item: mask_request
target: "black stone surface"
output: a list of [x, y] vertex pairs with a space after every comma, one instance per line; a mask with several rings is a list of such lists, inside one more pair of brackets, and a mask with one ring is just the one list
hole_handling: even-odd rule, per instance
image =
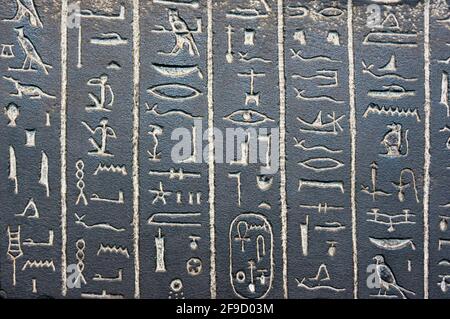
[[[65, 0], [0, 0], [0, 105], [4, 111], [0, 125], [0, 294], [5, 298], [295, 298], [449, 298], [450, 252], [448, 183], [449, 119], [449, 80], [450, 10], [446, 1], [295, 0], [183, 0], [123, 1], [84, 0], [79, 4]], [[215, 164], [211, 167], [207, 128], [215, 127]], [[245, 160], [246, 147], [257, 146], [258, 162]], [[247, 130], [239, 142], [231, 133], [236, 129]], [[188, 134], [187, 147], [181, 149], [180, 134]], [[377, 273], [382, 270], [384, 281], [379, 285]], [[177, 161], [180, 150], [187, 156]]]

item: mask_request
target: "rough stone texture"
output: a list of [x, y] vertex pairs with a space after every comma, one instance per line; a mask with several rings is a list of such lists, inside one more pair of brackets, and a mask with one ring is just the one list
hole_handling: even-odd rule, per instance
[[[0, 0], [0, 100], [5, 113], [0, 127], [0, 289], [3, 297], [17, 298], [449, 298], [450, 252], [448, 182], [449, 121], [449, 80], [450, 10], [445, 0], [399, 1], [189, 0], [115, 1], [83, 0], [80, 7], [65, 0]], [[192, 148], [183, 162], [174, 162], [173, 155], [179, 153], [179, 135], [188, 133]], [[249, 129], [239, 141], [225, 139], [227, 129]], [[259, 161], [246, 160], [246, 148], [258, 143]], [[210, 147], [213, 126], [222, 147]], [[232, 159], [225, 159], [233, 145]]]

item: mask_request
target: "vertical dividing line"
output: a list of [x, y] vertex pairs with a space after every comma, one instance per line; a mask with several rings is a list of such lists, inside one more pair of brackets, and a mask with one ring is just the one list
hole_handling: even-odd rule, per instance
[[355, 72], [354, 62], [353, 31], [353, 9], [352, 0], [348, 0], [347, 5], [347, 18], [348, 40], [348, 50], [349, 72], [349, 96], [350, 118], [350, 129], [351, 151], [351, 192], [350, 192], [352, 220], [352, 233], [353, 255], [353, 296], [356, 300], [358, 296], [358, 263], [357, 240], [357, 233], [356, 229], [357, 223], [356, 216], [357, 218], [356, 203], [356, 117], [355, 94], [355, 78], [354, 80]]
[[215, 165], [214, 142], [214, 119], [213, 96], [213, 17], [212, 0], [207, 0], [207, 7], [208, 24], [207, 33], [207, 66], [208, 78], [207, 82], [208, 92], [208, 169], [209, 199], [210, 237], [210, 293], [212, 299], [216, 299], [217, 294], [216, 287], [216, 261], [215, 226]]
[[133, 0], [133, 130], [132, 143], [133, 147], [132, 151], [133, 155], [132, 172], [133, 194], [133, 240], [134, 260], [135, 282], [135, 289], [134, 298], [140, 298], [140, 271], [139, 248], [139, 113], [140, 99], [139, 94], [140, 72], [140, 29], [139, 10], [140, 0]]
[[66, 202], [67, 186], [66, 175], [67, 165], [66, 161], [67, 155], [66, 141], [67, 133], [67, 58], [67, 30], [68, 8], [68, 0], [62, 0], [61, 15], [61, 99], [60, 122], [60, 141], [61, 147], [60, 151], [61, 163], [61, 213], [61, 262], [62, 296], [66, 296], [67, 292], [67, 277], [66, 279], [67, 265], [66, 249], [67, 243], [67, 206]]
[[424, 162], [424, 201], [423, 199], [424, 206], [423, 210], [424, 216], [424, 298], [429, 299], [429, 202], [430, 180], [430, 164], [431, 160], [430, 149], [430, 127], [431, 105], [430, 78], [430, 0], [425, 0], [424, 17], [424, 56], [425, 98], [424, 111], [425, 115], [424, 128], [424, 139], [425, 143]]
[[286, 136], [286, 125], [285, 121], [286, 113], [285, 73], [284, 40], [284, 0], [278, 0], [278, 50], [279, 84], [280, 110], [280, 132], [279, 136], [280, 154], [279, 161], [280, 159], [280, 190], [281, 212], [281, 230], [282, 252], [283, 270], [282, 268], [283, 280], [283, 295], [286, 300], [288, 297], [288, 286], [287, 245], [287, 209], [286, 186], [286, 162], [285, 164], [286, 152], [285, 142]]

